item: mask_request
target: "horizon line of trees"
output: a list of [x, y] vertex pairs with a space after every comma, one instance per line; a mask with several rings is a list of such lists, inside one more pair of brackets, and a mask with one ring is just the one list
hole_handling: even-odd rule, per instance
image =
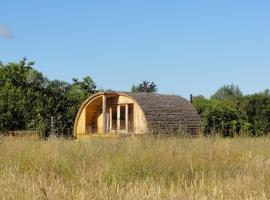
[[247, 95], [243, 95], [243, 94], [239, 87], [232, 84], [233, 85], [225, 85], [222, 87], [213, 95], [208, 99], [202, 96], [197, 96], [193, 97], [193, 105], [197, 110], [201, 118], [202, 124], [202, 130], [205, 135], [214, 134], [218, 134], [226, 137], [228, 136], [232, 137], [236, 135], [243, 135], [258, 136], [265, 135], [270, 133], [270, 90], [266, 89], [265, 91], [253, 94]]
[[[73, 131], [73, 124], [75, 120], [77, 112], [82, 102], [92, 94], [102, 90], [97, 88], [96, 84], [90, 76], [86, 76], [81, 81], [74, 77], [71, 83], [65, 81], [55, 80], [50, 80], [33, 68], [35, 62], [28, 62], [25, 57], [20, 62], [4, 64], [0, 62], [0, 133], [4, 133], [8, 131], [23, 130], [36, 131], [40, 132], [43, 136], [49, 136], [51, 133], [51, 117], [54, 119], [53, 129], [55, 135], [71, 136]], [[192, 102], [201, 117], [202, 125], [202, 131], [205, 135], [214, 134], [219, 134], [223, 136], [231, 136], [243, 134], [255, 136], [256, 135], [262, 135], [270, 133], [270, 92], [268, 88], [263, 92], [250, 95], [243, 95], [238, 86], [230, 85], [224, 85], [213, 95], [208, 99], [202, 96], [194, 96]], [[142, 81], [142, 83], [132, 86], [131, 92], [143, 92], [156, 93], [158, 90], [156, 83], [148, 81]]]
[[51, 132], [51, 119], [53, 116], [54, 124], [54, 133], [58, 135], [72, 135], [74, 121], [78, 110], [82, 102], [91, 94], [97, 91], [96, 83], [88, 76], [84, 77], [83, 80], [73, 79], [71, 83], [65, 81], [55, 80], [50, 80], [33, 68], [34, 62], [27, 62], [26, 57], [18, 63], [9, 63], [5, 65], [0, 62], [0, 133], [4, 133], [8, 131], [22, 130], [37, 131], [47, 138]]

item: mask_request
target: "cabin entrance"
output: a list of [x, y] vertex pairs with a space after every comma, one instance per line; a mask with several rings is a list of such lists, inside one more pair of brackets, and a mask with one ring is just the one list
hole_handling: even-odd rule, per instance
[[134, 113], [133, 108], [133, 104], [122, 104], [118, 105], [110, 105], [109, 107], [110, 112], [109, 113], [109, 126], [110, 124], [109, 131], [111, 133], [132, 133], [133, 131], [134, 118], [133, 115]]
[[104, 96], [106, 95], [95, 98], [85, 109], [85, 134], [101, 134], [118, 133], [122, 133], [124, 134], [129, 133], [133, 133], [134, 127], [134, 104], [132, 103], [123, 101], [119, 102], [119, 96]]

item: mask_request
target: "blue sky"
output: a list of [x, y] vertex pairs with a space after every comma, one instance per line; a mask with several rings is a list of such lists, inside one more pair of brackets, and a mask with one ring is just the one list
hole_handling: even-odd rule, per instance
[[133, 83], [138, 83], [144, 80], [155, 81], [158, 85], [160, 93], [179, 94], [187, 98], [191, 93], [208, 97], [216, 91], [221, 85], [233, 83], [240, 86], [243, 92], [247, 94], [262, 91], [270, 86], [270, 1], [228, 0], [224, 1], [208, 0], [160, 0], [97, 0], [57, 1], [49, 0], [43, 1], [31, 0], [1, 0], [0, 25], [0, 60], [6, 63], [12, 61], [19, 61], [22, 57], [26, 57], [36, 62], [36, 68], [50, 78], [71, 81], [73, 77], [81, 78], [89, 74], [96, 82], [99, 87], [124, 91], [130, 89]]

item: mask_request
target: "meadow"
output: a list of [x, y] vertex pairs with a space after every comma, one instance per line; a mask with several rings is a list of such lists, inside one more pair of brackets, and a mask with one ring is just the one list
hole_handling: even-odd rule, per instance
[[135, 137], [108, 139], [100, 138], [94, 138], [88, 141], [58, 140], [37, 140], [21, 138], [0, 138], [0, 199], [7, 199], [132, 199], [233, 199], [270, 199], [270, 138], [266, 137], [253, 138], [241, 137], [232, 139], [199, 137], [195, 138], [183, 138], [167, 137], [159, 138], [147, 136], [149, 137]]

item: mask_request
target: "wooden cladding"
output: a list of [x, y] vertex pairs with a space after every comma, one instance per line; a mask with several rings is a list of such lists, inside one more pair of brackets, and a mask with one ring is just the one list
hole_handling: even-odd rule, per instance
[[134, 112], [134, 102], [129, 99], [117, 96], [111, 96], [107, 97], [106, 95], [100, 95], [88, 103], [84, 109], [82, 109], [79, 119], [77, 123], [77, 132], [80, 134], [99, 134], [122, 133], [134, 133], [134, 118], [137, 118], [139, 112], [142, 116], [140, 109]]

